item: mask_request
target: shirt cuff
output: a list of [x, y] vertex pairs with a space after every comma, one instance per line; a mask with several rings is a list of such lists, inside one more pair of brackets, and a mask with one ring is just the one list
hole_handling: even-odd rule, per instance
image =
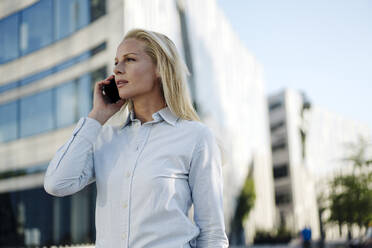
[[95, 142], [98, 136], [98, 135], [102, 128], [102, 125], [96, 120], [92, 118], [88, 117], [82, 117], [78, 122], [74, 130], [73, 131], [73, 135], [76, 136], [80, 137], [80, 136], [86, 139], [91, 143]]

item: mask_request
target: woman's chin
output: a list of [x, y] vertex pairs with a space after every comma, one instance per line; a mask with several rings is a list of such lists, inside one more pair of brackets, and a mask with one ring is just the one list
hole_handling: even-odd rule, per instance
[[132, 96], [128, 96], [130, 95], [124, 93], [120, 93], [120, 92], [119, 90], [119, 95], [121, 99], [125, 100], [131, 97]]

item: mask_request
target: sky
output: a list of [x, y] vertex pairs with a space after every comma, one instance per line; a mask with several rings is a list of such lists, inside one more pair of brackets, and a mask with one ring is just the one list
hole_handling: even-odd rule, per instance
[[367, 124], [372, 132], [372, 0], [302, 0], [217, 0], [217, 1], [239, 37], [263, 67], [266, 93], [269, 94], [277, 92], [285, 87], [304, 91], [307, 96], [313, 104], [338, 114], [346, 118], [351, 119]]

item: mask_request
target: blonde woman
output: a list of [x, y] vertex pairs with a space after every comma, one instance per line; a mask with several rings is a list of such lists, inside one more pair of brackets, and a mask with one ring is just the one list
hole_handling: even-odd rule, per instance
[[[56, 196], [64, 196], [76, 193], [92, 182], [96, 182], [97, 191], [96, 210], [96, 248], [116, 247], [145, 248], [179, 248], [190, 247], [211, 248], [228, 247], [228, 240], [225, 233], [223, 209], [223, 191], [220, 149], [212, 132], [199, 118], [192, 106], [186, 84], [187, 68], [180, 57], [174, 44], [168, 37], [160, 33], [141, 29], [133, 29], [127, 33], [117, 49], [113, 75], [95, 84], [93, 107], [88, 116], [80, 119], [69, 141], [58, 150], [49, 165], [45, 176], [44, 187], [49, 194]], [[102, 88], [114, 76], [121, 100], [113, 104], [108, 103], [102, 93]], [[130, 111], [123, 125], [115, 126], [105, 123], [115, 114], [122, 114], [124, 109]], [[188, 213], [193, 203], [194, 221], [188, 219]]]

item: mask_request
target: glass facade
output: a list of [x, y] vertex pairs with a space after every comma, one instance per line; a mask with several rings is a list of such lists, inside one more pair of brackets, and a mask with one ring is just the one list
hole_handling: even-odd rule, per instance
[[60, 86], [56, 87], [55, 91], [56, 93], [56, 109], [55, 107], [56, 113], [56, 120], [57, 128], [65, 127], [74, 123], [77, 118], [76, 100], [76, 84], [74, 80], [69, 82], [65, 83]]
[[93, 96], [94, 82], [97, 82], [91, 80], [91, 74], [86, 74], [82, 76], [77, 80], [77, 89], [78, 115], [79, 117], [88, 115], [93, 105]]
[[[95, 215], [96, 185], [92, 183], [79, 192], [71, 196], [61, 197], [54, 197], [47, 194], [42, 186], [24, 190], [0, 193], [0, 247], [33, 247], [59, 245], [69, 245], [95, 242]], [[81, 116], [87, 116], [92, 107], [94, 83], [106, 77], [107, 67], [102, 67], [97, 70], [81, 75], [52, 88], [0, 104], [0, 144], [22, 138], [43, 133], [74, 124]], [[13, 60], [36, 51], [67, 37], [73, 34], [106, 14], [106, 0], [39, 0], [34, 4], [22, 10], [0, 19], [0, 55], [0, 66]], [[57, 65], [53, 65], [41, 71], [12, 82], [2, 82], [0, 93], [34, 83], [55, 73], [60, 72], [90, 58], [106, 48], [105, 42], [96, 47], [84, 52]], [[26, 175], [31, 176], [46, 172], [47, 163], [27, 168], [12, 169], [0, 172], [0, 180], [7, 180], [20, 179]]]
[[51, 130], [52, 130], [54, 126], [53, 109], [53, 90], [48, 90], [43, 92], [42, 92], [22, 98], [20, 100], [20, 137], [25, 137]]
[[21, 54], [24, 55], [39, 49], [52, 43], [53, 41], [52, 29], [53, 21], [53, 16], [52, 9], [53, 11], [52, 1], [48, 0], [44, 0], [38, 2], [30, 7], [26, 9], [21, 12], [21, 18], [20, 33], [21, 37], [20, 44]]
[[0, 36], [0, 63], [3, 63], [16, 58], [19, 56], [19, 51], [18, 47], [19, 41], [19, 36], [18, 32], [19, 28], [19, 14], [14, 14], [4, 19], [0, 20], [0, 30], [3, 35]]
[[55, 36], [57, 40], [65, 37], [73, 33], [79, 29], [89, 24], [90, 19], [90, 15], [89, 0], [56, 0], [55, 3], [56, 14], [55, 19]]
[[68, 36], [80, 29], [88, 25], [106, 14], [106, 0], [40, 0], [29, 7], [6, 17], [0, 20], [0, 32], [7, 35], [0, 35], [0, 64], [6, 63], [21, 56], [25, 55], [42, 48]]
[[274, 179], [278, 179], [280, 178], [287, 177], [288, 175], [288, 165], [286, 164], [281, 164], [279, 165], [274, 165], [273, 169], [273, 173]]
[[44, 70], [38, 72], [30, 75], [18, 81], [11, 82], [0, 86], [0, 94], [8, 90], [11, 90], [20, 86], [24, 86], [38, 81], [46, 77], [69, 68], [73, 66], [90, 58], [98, 53], [102, 51], [106, 48], [106, 42], [103, 42], [95, 47], [76, 56], [72, 58], [66, 60], [61, 63]]
[[42, 187], [20, 191], [0, 193], [0, 247], [17, 247], [42, 245], [43, 246], [90, 243], [95, 243], [95, 210], [96, 188], [95, 183], [92, 183], [79, 192], [71, 196], [59, 197], [55, 197], [48, 195]]
[[18, 135], [17, 124], [18, 103], [17, 101], [13, 101], [3, 105], [0, 105], [0, 142], [3, 142], [12, 140], [16, 139]]
[[26, 96], [15, 101], [0, 105], [0, 142], [5, 142], [42, 133], [70, 125], [78, 121], [80, 117], [88, 115], [92, 107], [94, 83], [106, 77], [107, 66], [104, 66], [94, 71], [87, 73], [53, 88], [32, 95]]

